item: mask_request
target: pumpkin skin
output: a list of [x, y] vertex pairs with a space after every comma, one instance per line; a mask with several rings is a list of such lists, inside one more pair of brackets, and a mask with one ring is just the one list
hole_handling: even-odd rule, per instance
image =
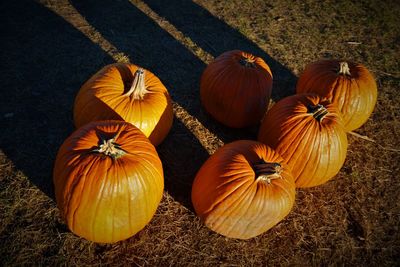
[[334, 177], [339, 171], [343, 165], [346, 157], [348, 144], [346, 134], [340, 114], [337, 110], [336, 106], [314, 94], [299, 94], [284, 98], [275, 104], [267, 113], [261, 125], [258, 136], [258, 140], [266, 144], [276, 150], [286, 161], [291, 168], [297, 187], [311, 187], [323, 184]]
[[321, 60], [307, 65], [303, 73], [300, 76], [296, 88], [297, 93], [316, 93], [322, 97], [329, 99], [333, 103], [337, 105], [341, 113], [346, 130], [351, 131], [361, 127], [368, 119], [373, 111], [377, 101], [377, 86], [374, 78], [367, 68], [360, 64], [336, 60]]
[[200, 90], [201, 101], [205, 109], [214, 119], [227, 126], [234, 128], [239, 128], [256, 125], [260, 122], [269, 104], [272, 87], [272, 74], [270, 69], [263, 59], [238, 50], [233, 50], [222, 54], [206, 67], [201, 77]]
[[192, 186], [192, 201], [195, 211], [208, 228], [220, 234], [230, 238], [247, 239], [260, 235], [278, 223], [289, 213], [293, 206], [295, 198], [295, 184], [289, 168], [278, 154], [270, 148], [259, 142], [246, 140], [239, 140], [223, 146], [206, 161], [198, 172]]
[[[131, 123], [140, 129], [150, 140], [155, 145], [160, 144], [164, 139], [168, 133], [172, 125], [173, 117], [172, 103], [167, 90], [160, 80], [152, 73], [133, 64], [123, 63], [115, 63], [104, 67], [87, 81], [81, 88], [76, 97], [74, 105], [74, 124], [78, 128], [91, 121], [108, 120], [122, 120]], [[138, 80], [134, 81], [137, 76]]]
[[[139, 129], [129, 123], [121, 121], [99, 121], [90, 123], [78, 129], [67, 138], [59, 149], [56, 159], [53, 175], [57, 205], [70, 230], [77, 235], [89, 240], [102, 243], [112, 243], [129, 238], [146, 226], [153, 216], [162, 198], [164, 183], [162, 164], [154, 147]], [[114, 150], [110, 149], [104, 151], [106, 141], [101, 140], [108, 140], [115, 145]]]

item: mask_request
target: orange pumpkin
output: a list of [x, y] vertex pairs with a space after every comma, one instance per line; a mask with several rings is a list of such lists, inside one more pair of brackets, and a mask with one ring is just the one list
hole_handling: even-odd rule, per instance
[[270, 99], [272, 87], [272, 74], [270, 69], [263, 59], [238, 50], [226, 52], [219, 56], [211, 63], [206, 68], [201, 77], [200, 89], [201, 101], [206, 111], [214, 118], [221, 123], [229, 127], [238, 128], [259, 124], [268, 106]]
[[347, 131], [351, 131], [361, 127], [367, 121], [374, 109], [377, 99], [377, 86], [374, 78], [370, 72], [363, 65], [350, 62], [335, 60], [321, 60], [307, 65], [304, 71], [299, 78], [296, 89], [297, 93], [317, 93], [322, 97], [327, 98], [332, 102], [337, 105], [342, 115], [345, 127]]
[[319, 185], [325, 183], [336, 175], [344, 163], [347, 151], [347, 137], [340, 114], [337, 110], [336, 106], [314, 94], [300, 94], [284, 98], [275, 104], [267, 113], [262, 123], [259, 131], [258, 140], [270, 146], [274, 149], [286, 160], [292, 171], [297, 187], [310, 187]]
[[164, 182], [162, 164], [154, 147], [139, 129], [129, 123], [121, 121], [100, 121], [90, 123], [78, 129], [67, 138], [59, 150], [56, 158], [53, 176], [57, 204], [70, 230], [80, 236], [92, 241], [104, 243], [112, 243], [131, 237], [149, 223], [155, 212], [162, 198]]
[[75, 100], [74, 109], [74, 118], [75, 126], [79, 127], [91, 121], [108, 120], [123, 120], [131, 123], [140, 129], [150, 140], [155, 145], [160, 144], [168, 133], [172, 125], [173, 119], [172, 103], [170, 97], [166, 88], [156, 76], [149, 71], [132, 64], [122, 63], [116, 63], [104, 67], [87, 81], [81, 88]]
[[261, 143], [254, 141], [241, 140], [233, 142], [222, 147], [206, 161], [196, 175], [192, 188], [192, 203], [197, 214], [210, 229], [220, 234], [231, 238], [248, 239], [261, 234], [280, 222], [291, 211], [295, 198], [295, 187], [294, 180], [288, 167], [280, 156], [270, 148]]

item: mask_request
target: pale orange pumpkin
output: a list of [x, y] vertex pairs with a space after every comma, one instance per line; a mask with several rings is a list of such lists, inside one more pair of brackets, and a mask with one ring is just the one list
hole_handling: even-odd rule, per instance
[[264, 144], [254, 141], [241, 140], [233, 142], [222, 147], [206, 161], [198, 172], [192, 186], [192, 202], [197, 215], [204, 221], [205, 225], [215, 232], [228, 237], [242, 239], [248, 239], [263, 233], [285, 218], [292, 208], [295, 198], [295, 184], [289, 168], [285, 163], [282, 157]]
[[108, 120], [123, 120], [131, 123], [140, 129], [150, 140], [155, 145], [160, 144], [168, 133], [172, 125], [173, 119], [172, 103], [167, 90], [160, 80], [151, 72], [133, 64], [121, 63], [115, 63], [104, 67], [87, 81], [81, 88], [76, 97], [74, 105], [74, 118], [75, 126], [79, 127], [91, 121]]
[[333, 178], [339, 171], [343, 165], [346, 157], [348, 144], [345, 129], [343, 125], [342, 119], [335, 105], [328, 100], [321, 99], [317, 94], [297, 94], [283, 99], [276, 103], [267, 113], [261, 125], [258, 136], [258, 140], [266, 144], [276, 150], [286, 161], [291, 168], [297, 187], [310, 187], [320, 185]]
[[337, 105], [341, 113], [346, 130], [351, 131], [361, 127], [367, 121], [374, 109], [377, 99], [377, 86], [374, 78], [367, 68], [361, 64], [346, 61], [334, 60], [321, 60], [307, 65], [303, 73], [300, 76], [296, 88], [297, 93], [316, 93], [322, 97], [329, 99], [333, 103]]
[[92, 241], [104, 243], [112, 243], [129, 238], [146, 226], [153, 216], [162, 198], [164, 182], [162, 164], [154, 147], [141, 131], [131, 124], [123, 121], [98, 121], [87, 124], [78, 129], [67, 138], [59, 150], [56, 158], [53, 176], [57, 205], [70, 230], [79, 236]]
[[272, 74], [270, 69], [263, 59], [248, 53], [236, 50], [223, 53], [207, 66], [201, 77], [200, 89], [201, 101], [206, 111], [214, 118], [221, 123], [229, 127], [238, 128], [259, 124], [269, 104], [272, 87]]

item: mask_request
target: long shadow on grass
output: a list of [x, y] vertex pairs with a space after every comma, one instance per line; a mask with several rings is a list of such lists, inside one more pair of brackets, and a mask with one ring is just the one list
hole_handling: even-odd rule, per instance
[[[145, 0], [146, 4], [161, 17], [167, 20], [186, 36], [208, 53], [216, 57], [226, 51], [238, 49], [243, 51], [247, 51], [264, 59], [271, 68], [273, 75], [273, 85], [272, 98], [275, 102], [284, 97], [294, 93], [294, 85], [297, 78], [289, 69], [274, 59], [254, 43], [247, 38], [238, 31], [216, 17], [207, 10], [192, 1], [182, 0], [159, 1], [157, 0]], [[218, 133], [218, 136], [224, 141], [231, 141], [240, 138], [256, 138], [257, 127], [245, 129], [236, 130], [221, 126], [218, 122], [213, 121], [207, 125], [210, 130]], [[201, 122], [210, 121], [208, 115], [202, 110], [195, 115]], [[197, 83], [196, 91], [198, 91], [199, 83]], [[236, 16], [240, 16], [239, 12]]]
[[101, 48], [94, 44], [85, 36], [56, 14], [34, 1], [8, 1], [0, 4], [1, 13], [0, 20], [2, 41], [0, 47], [1, 78], [0, 119], [1, 128], [0, 137], [0, 147], [12, 161], [18, 169], [24, 172], [34, 184], [49, 196], [54, 198], [52, 175], [53, 164], [58, 148], [65, 138], [73, 131], [72, 114], [72, 107], [75, 95], [84, 80], [102, 66], [113, 61]]
[[[141, 11], [127, 1], [120, 1], [72, 1], [74, 6], [83, 17], [111, 43], [121, 52], [127, 54], [132, 62], [150, 70], [158, 76], [168, 88], [173, 100], [191, 111], [199, 110], [200, 106], [197, 100], [197, 77], [204, 67], [204, 63], [193, 55], [188, 50]], [[165, 141], [157, 148], [165, 170], [165, 186], [167, 191], [177, 200], [186, 206], [190, 208], [190, 194], [192, 181], [199, 168], [209, 155], [193, 135], [176, 117], [172, 129]]]
[[[10, 2], [0, 4], [1, 15], [0, 20], [2, 41], [0, 52], [1, 75], [0, 122], [1, 127], [0, 138], [0, 147], [15, 165], [17, 169], [25, 173], [33, 183], [49, 196], [54, 198], [54, 192], [52, 178], [52, 170], [56, 154], [63, 141], [74, 129], [72, 118], [73, 101], [81, 85], [93, 74], [105, 65], [113, 62], [112, 58], [80, 32], [56, 14], [41, 5], [31, 1]], [[198, 167], [208, 155], [197, 140], [180, 122], [175, 121], [172, 131], [172, 135], [189, 144], [185, 152], [173, 153], [172, 157], [183, 159], [189, 157], [197, 151], [198, 157], [193, 162]], [[177, 180], [170, 188], [183, 192], [182, 185], [187, 190], [190, 186]], [[175, 139], [167, 138], [164, 145], [160, 146], [161, 150], [169, 152], [168, 147], [174, 146]], [[166, 177], [181, 175], [168, 167], [174, 164], [169, 164], [165, 169]], [[193, 177], [195, 171], [182, 173], [187, 181], [187, 176]], [[192, 171], [197, 168], [189, 164]], [[184, 198], [189, 199], [187, 193]]]
[[[256, 135], [256, 128], [249, 129], [235, 130], [220, 125], [206, 114], [201, 107], [199, 96], [199, 79], [206, 65], [172, 36], [158, 25], [144, 13], [127, 0], [118, 1], [110, 0], [101, 0], [79, 1], [72, 1], [73, 5], [89, 23], [120, 51], [128, 55], [131, 61], [152, 71], [160, 78], [167, 87], [174, 101], [180, 105], [226, 143], [238, 139], [254, 139]], [[162, 16], [166, 18], [203, 48], [216, 57], [225, 50], [242, 49], [265, 58], [271, 66], [275, 75], [275, 90], [280, 93], [274, 93], [274, 99], [290, 93], [288, 89], [290, 84], [294, 82], [294, 76], [283, 66], [277, 62], [238, 32], [199, 6], [189, 1], [148, 1], [149, 5]], [[190, 208], [190, 189], [195, 173], [200, 167], [202, 162], [207, 158], [207, 154], [192, 135], [189, 135], [182, 124], [175, 121], [175, 125], [167, 139], [158, 149], [166, 171], [166, 188], [173, 197]], [[209, 44], [219, 49], [207, 49]], [[172, 5], [164, 11], [162, 8]]]
[[[294, 93], [294, 85], [296, 78], [294, 74], [286, 67], [274, 59], [254, 43], [240, 33], [238, 30], [234, 29], [224, 22], [216, 17], [207, 10], [192, 1], [184, 0], [172, 0], [168, 1], [150, 0], [145, 0], [146, 4], [161, 17], [167, 20], [187, 36], [195, 43], [210, 54], [216, 57], [226, 51], [237, 49], [250, 52], [264, 59], [272, 69], [274, 80], [272, 98], [275, 101]], [[240, 16], [239, 12], [236, 16]]]
[[[160, 27], [151, 19], [127, 0], [119, 1], [106, 0], [96, 1], [80, 1], [76, 0], [72, 2], [75, 7], [101, 34], [121, 51], [129, 55], [132, 62], [152, 70], [167, 86], [173, 99], [199, 120], [204, 125], [226, 143], [239, 139], [252, 139], [256, 137], [257, 127], [247, 129], [233, 129], [223, 126], [214, 120], [205, 112], [201, 106], [199, 95], [199, 83], [201, 75], [206, 65], [172, 36]], [[288, 69], [272, 58], [256, 45], [236, 30], [217, 18], [200, 6], [190, 1], [179, 0], [165, 1], [155, 1], [145, 1], [158, 14], [169, 21], [197, 44], [215, 57], [228, 50], [239, 49], [250, 52], [265, 59], [272, 69], [274, 76], [274, 82], [273, 99], [276, 100], [292, 93], [295, 77]]]

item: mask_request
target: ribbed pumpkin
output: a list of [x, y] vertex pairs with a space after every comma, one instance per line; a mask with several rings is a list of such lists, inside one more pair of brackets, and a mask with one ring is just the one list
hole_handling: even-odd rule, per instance
[[350, 62], [335, 60], [321, 60], [307, 65], [304, 71], [299, 78], [296, 89], [297, 93], [317, 93], [322, 97], [327, 98], [332, 102], [337, 105], [342, 115], [345, 127], [347, 131], [352, 131], [362, 126], [370, 116], [374, 109], [377, 99], [377, 86], [374, 78], [367, 68], [360, 64]]
[[201, 77], [200, 89], [201, 101], [206, 111], [214, 118], [221, 123], [229, 127], [238, 128], [259, 124], [268, 106], [270, 99], [272, 87], [272, 74], [270, 69], [264, 60], [249, 53], [244, 52], [237, 50], [223, 53], [207, 66]]
[[116, 63], [104, 67], [87, 81], [81, 88], [75, 100], [74, 109], [74, 118], [75, 126], [79, 127], [91, 121], [108, 120], [123, 120], [131, 123], [140, 129], [150, 140], [155, 145], [160, 144], [168, 133], [172, 125], [173, 119], [172, 103], [167, 90], [160, 80], [151, 72], [133, 64], [121, 63]]
[[155, 212], [162, 197], [164, 182], [162, 164], [154, 147], [141, 131], [131, 124], [121, 121], [99, 121], [90, 123], [78, 129], [67, 138], [59, 150], [56, 158], [53, 176], [57, 204], [70, 230], [80, 236], [92, 241], [104, 243], [111, 243], [126, 239], [132, 236], [148, 224]]
[[294, 180], [288, 167], [277, 153], [263, 144], [255, 141], [242, 140], [233, 142], [222, 147], [206, 161], [197, 174], [192, 186], [192, 203], [197, 214], [210, 229], [220, 234], [231, 238], [248, 239], [261, 234], [280, 222], [291, 211], [295, 198], [295, 187]]
[[286, 160], [292, 171], [297, 187], [310, 187], [319, 185], [325, 183], [336, 175], [344, 163], [347, 152], [347, 137], [340, 114], [337, 110], [336, 106], [314, 94], [299, 94], [284, 98], [275, 104], [267, 113], [262, 123], [259, 131], [258, 140], [270, 146], [274, 149]]

